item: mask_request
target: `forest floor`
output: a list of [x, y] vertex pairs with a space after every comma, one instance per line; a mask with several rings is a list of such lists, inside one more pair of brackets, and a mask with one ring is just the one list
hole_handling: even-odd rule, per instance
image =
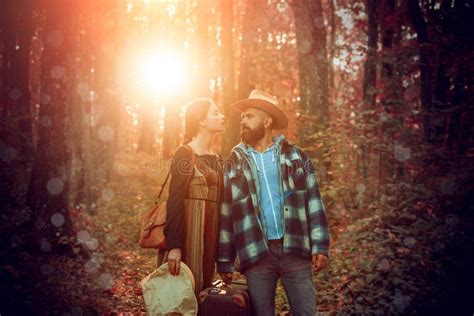
[[[473, 283], [474, 243], [472, 222], [464, 220], [454, 213], [436, 214], [406, 203], [395, 207], [377, 207], [369, 217], [341, 221], [332, 221], [331, 232], [332, 240], [329, 265], [324, 271], [315, 275], [319, 313], [323, 315], [370, 314], [439, 314], [445, 312], [453, 314], [474, 312], [471, 287]], [[122, 156], [115, 166], [112, 180], [102, 194], [94, 216], [80, 209], [71, 212], [81, 248], [88, 250], [89, 256], [69, 256], [33, 255], [27, 252], [10, 253], [11, 261], [1, 261], [0, 278], [10, 280], [14, 290], [10, 292], [3, 284], [0, 289], [8, 306], [17, 308], [13, 314], [56, 315], [141, 315], [146, 313], [139, 281], [155, 269], [155, 251], [141, 249], [137, 246], [140, 216], [151, 206], [163, 176], [153, 171], [153, 163], [147, 155]], [[277, 290], [277, 312], [282, 315], [288, 314], [289, 306], [280, 283]], [[9, 315], [10, 309], [4, 309], [1, 315]]]

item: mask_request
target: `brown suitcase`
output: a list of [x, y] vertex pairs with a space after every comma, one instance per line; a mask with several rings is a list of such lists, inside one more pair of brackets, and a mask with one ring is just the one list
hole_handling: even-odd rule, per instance
[[252, 315], [251, 310], [250, 298], [247, 286], [244, 282], [233, 282], [229, 285], [225, 284], [221, 281], [216, 281], [212, 286], [200, 292], [198, 297], [199, 307], [198, 316], [213, 316], [217, 315], [221, 316], [248, 316]]

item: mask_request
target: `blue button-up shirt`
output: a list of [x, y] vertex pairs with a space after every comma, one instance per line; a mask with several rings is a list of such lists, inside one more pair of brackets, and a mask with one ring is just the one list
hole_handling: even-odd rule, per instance
[[256, 165], [258, 173], [258, 178], [260, 190], [259, 194], [260, 208], [263, 212], [264, 217], [267, 230], [267, 238], [270, 240], [283, 238], [283, 230], [281, 208], [282, 210], [282, 196], [280, 186], [280, 180], [278, 156], [276, 149], [276, 144], [274, 143], [262, 153], [258, 152], [250, 146], [248, 146], [248, 153], [253, 159]]

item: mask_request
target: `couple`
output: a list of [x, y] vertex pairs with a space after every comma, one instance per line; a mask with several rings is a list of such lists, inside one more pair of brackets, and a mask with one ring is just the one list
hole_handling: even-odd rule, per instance
[[288, 298], [292, 315], [314, 315], [316, 311], [315, 290], [313, 280], [313, 272], [322, 270], [327, 265], [329, 242], [328, 226], [314, 168], [307, 154], [286, 140], [282, 134], [272, 138], [272, 130], [286, 129], [288, 122], [286, 115], [280, 110], [274, 97], [258, 90], [253, 90], [248, 98], [234, 104], [233, 108], [241, 112], [241, 143], [232, 149], [230, 157], [224, 162], [211, 146], [213, 135], [224, 132], [224, 116], [210, 99], [197, 99], [188, 105], [185, 116], [185, 143], [175, 153], [171, 167], [171, 179], [167, 209], [167, 222], [164, 230], [167, 243], [167, 252], [161, 260], [167, 260], [171, 274], [178, 275], [181, 260], [190, 267], [195, 277], [196, 293], [212, 284], [217, 262], [217, 270], [225, 282], [231, 282], [235, 258], [239, 263], [241, 272], [245, 275], [253, 305], [255, 315], [274, 315], [277, 279], [281, 279]]

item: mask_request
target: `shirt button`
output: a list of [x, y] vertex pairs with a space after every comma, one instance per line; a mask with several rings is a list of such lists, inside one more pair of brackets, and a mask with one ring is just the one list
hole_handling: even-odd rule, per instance
[[288, 211], [288, 209], [289, 208], [285, 207], [285, 211]]

